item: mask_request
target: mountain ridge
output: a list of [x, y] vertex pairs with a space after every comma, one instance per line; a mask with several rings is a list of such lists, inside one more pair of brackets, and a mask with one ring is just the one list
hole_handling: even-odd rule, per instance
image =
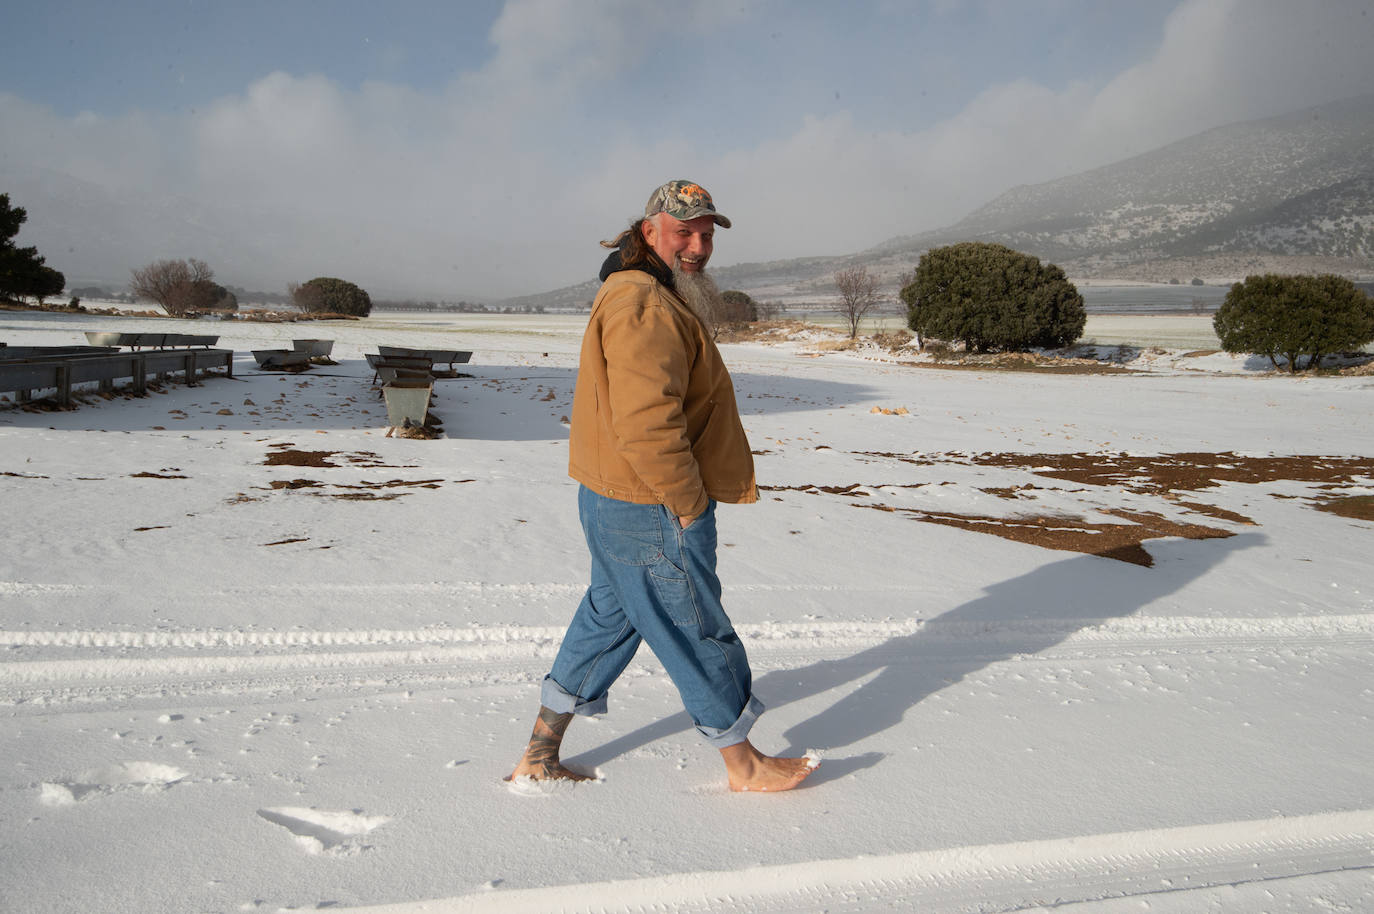
[[[915, 267], [924, 250], [961, 241], [997, 242], [1057, 264], [1074, 278], [1131, 281], [1229, 282], [1255, 272], [1333, 272], [1356, 277], [1374, 275], [1374, 156], [1374, 93], [1266, 118], [1224, 125], [1111, 164], [1037, 184], [1012, 187], [951, 226], [892, 239], [853, 254], [729, 265], [712, 271], [721, 287], [744, 290], [757, 298], [792, 300], [833, 296], [833, 272], [850, 266], [866, 266], [889, 288]], [[511, 301], [533, 304], [592, 300], [596, 282]]]

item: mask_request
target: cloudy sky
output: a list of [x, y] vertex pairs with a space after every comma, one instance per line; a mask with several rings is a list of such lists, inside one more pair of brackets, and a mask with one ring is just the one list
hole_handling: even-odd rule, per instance
[[382, 298], [409, 295], [480, 299], [545, 291], [592, 278], [602, 256], [596, 243], [629, 223], [657, 183], [682, 176], [706, 185], [736, 227], [718, 236], [716, 264], [854, 252], [896, 236], [947, 225], [1016, 184], [1040, 182], [1125, 158], [1214, 127], [1374, 91], [1374, 3], [1332, 0], [854, 0], [843, 3], [775, 0], [481, 0], [413, 2], [275, 0], [45, 1], [7, 9], [0, 67], [0, 189], [30, 212], [21, 237], [72, 278], [127, 278], [127, 268], [165, 257], [201, 257], [229, 284], [273, 291], [316, 275], [342, 275]]

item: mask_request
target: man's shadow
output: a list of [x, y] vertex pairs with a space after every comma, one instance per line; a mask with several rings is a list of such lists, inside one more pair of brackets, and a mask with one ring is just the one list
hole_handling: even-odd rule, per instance
[[[790, 746], [781, 755], [799, 755], [808, 747], [842, 749], [894, 727], [923, 699], [988, 666], [1022, 654], [1035, 654], [1102, 620], [1122, 618], [1204, 576], [1234, 553], [1264, 543], [1265, 536], [1249, 533], [1225, 539], [1155, 541], [1148, 547], [1156, 566], [1145, 568], [1091, 555], [1074, 556], [989, 587], [982, 596], [931, 619], [920, 632], [897, 637], [845, 658], [817, 661], [803, 667], [772, 672], [754, 679], [754, 691], [772, 710], [860, 681], [868, 680], [817, 715], [794, 724], [783, 733]], [[619, 737], [567, 761], [575, 767], [591, 768], [656, 740], [691, 729], [691, 719], [683, 711]], [[869, 752], [856, 757], [830, 757], [808, 784], [834, 779], [881, 761], [882, 752]], [[930, 607], [916, 606], [911, 615], [921, 618]]]

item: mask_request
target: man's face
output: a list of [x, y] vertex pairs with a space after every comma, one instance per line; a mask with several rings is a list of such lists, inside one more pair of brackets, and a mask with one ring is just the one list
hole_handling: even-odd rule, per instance
[[684, 272], [692, 273], [704, 270], [713, 249], [714, 218], [707, 214], [685, 222], [660, 211], [643, 222], [643, 232], [646, 241], [670, 268], [678, 260]]

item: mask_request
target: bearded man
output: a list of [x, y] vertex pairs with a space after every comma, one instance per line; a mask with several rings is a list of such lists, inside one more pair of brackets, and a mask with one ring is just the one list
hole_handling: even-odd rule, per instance
[[720, 295], [704, 270], [712, 252], [715, 227], [730, 228], [730, 220], [715, 210], [710, 194], [692, 182], [676, 179], [653, 191], [642, 218], [606, 246], [615, 248], [600, 271], [601, 285], [584, 335], [572, 413], [569, 473], [579, 484], [579, 514], [592, 559], [591, 580], [541, 688], [541, 707], [529, 744], [509, 780], [588, 779], [562, 765], [558, 754], [572, 716], [605, 713], [609, 688], [646, 641], [672, 679], [697, 730], [721, 753], [732, 791], [781, 791], [797, 786], [816, 766], [814, 759], [766, 756], [747, 737], [764, 705], [753, 695], [747, 655], [722, 605], [716, 566], [716, 504], [757, 502], [752, 454], [740, 419], [733, 386], [709, 326], [720, 312]]

